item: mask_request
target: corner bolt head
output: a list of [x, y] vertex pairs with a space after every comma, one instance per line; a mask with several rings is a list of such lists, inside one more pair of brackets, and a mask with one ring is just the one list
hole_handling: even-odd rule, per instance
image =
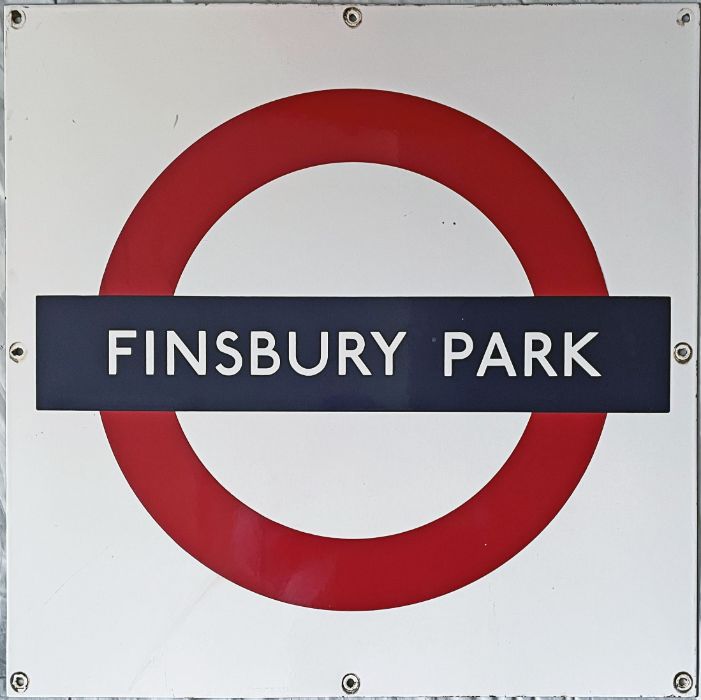
[[10, 687], [17, 693], [24, 693], [28, 689], [29, 683], [29, 679], [27, 675], [23, 672], [14, 672], [10, 678]]
[[693, 687], [694, 683], [693, 678], [688, 672], [678, 672], [674, 678], [673, 683], [675, 690], [681, 693], [686, 693], [690, 691]]

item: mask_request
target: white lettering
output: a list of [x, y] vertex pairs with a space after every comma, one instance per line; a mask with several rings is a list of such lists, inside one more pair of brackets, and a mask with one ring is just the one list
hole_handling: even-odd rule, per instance
[[[372, 373], [360, 357], [365, 347], [365, 341], [363, 337], [360, 333], [351, 331], [339, 331], [338, 364], [338, 372], [341, 377], [347, 375], [347, 361], [350, 359], [364, 376], [370, 376]], [[352, 348], [348, 346], [349, 341], [356, 343]]]
[[[491, 336], [476, 375], [480, 377], [485, 376], [486, 370], [490, 367], [503, 367], [506, 369], [508, 376], [516, 376], [516, 371], [510, 357], [500, 332], [493, 332]], [[493, 358], [493, 354], [496, 349], [498, 352], [498, 356]]]
[[154, 375], [155, 364], [154, 349], [154, 330], [145, 330], [145, 374], [149, 376]]
[[243, 359], [241, 354], [238, 350], [226, 342], [229, 341], [233, 342], [238, 339], [238, 335], [232, 331], [223, 331], [217, 336], [216, 343], [217, 350], [224, 354], [233, 358], [233, 364], [229, 366], [220, 363], [216, 365], [216, 370], [224, 376], [232, 376], [236, 374], [241, 370], [243, 363]]
[[581, 367], [592, 377], [600, 377], [601, 375], [586, 359], [579, 354], [579, 351], [594, 338], [598, 335], [598, 332], [589, 332], [579, 341], [573, 345], [573, 332], [565, 332], [564, 357], [564, 376], [572, 376], [573, 370], [573, 361]]
[[[274, 350], [275, 344], [275, 338], [272, 333], [265, 331], [251, 331], [250, 338], [251, 360], [251, 375], [260, 376], [267, 376], [275, 374], [280, 369], [280, 355]], [[263, 357], [271, 358], [271, 364], [267, 367], [262, 367], [259, 360]], [[265, 345], [260, 345], [262, 341]]]
[[117, 375], [117, 356], [128, 356], [132, 354], [132, 347], [120, 347], [117, 341], [121, 339], [137, 338], [137, 330], [108, 330], [108, 375]]
[[308, 368], [304, 367], [299, 363], [297, 355], [297, 333], [291, 330], [288, 335], [289, 357], [290, 364], [293, 370], [299, 374], [305, 376], [313, 376], [319, 374], [326, 366], [328, 362], [329, 352], [329, 334], [326, 330], [320, 333], [320, 359], [318, 363], [312, 367]]
[[[467, 358], [473, 352], [474, 344], [470, 335], [464, 332], [453, 331], [444, 333], [444, 376], [448, 377], [453, 376], [453, 362]], [[458, 350], [454, 348], [455, 341], [460, 341], [463, 345], [462, 349]]]
[[[548, 376], [557, 376], [557, 373], [550, 363], [546, 358], [552, 347], [552, 342], [550, 338], [547, 334], [540, 332], [526, 332], [524, 338], [524, 375], [528, 377], [533, 376], [533, 361], [537, 360]], [[541, 346], [538, 350], [534, 348], [534, 342], [539, 342]]]
[[385, 357], [385, 376], [393, 376], [394, 370], [394, 354], [406, 335], [406, 331], [401, 331], [396, 334], [391, 344], [387, 344], [380, 332], [372, 330], [371, 335], [384, 355]]
[[196, 356], [179, 336], [176, 331], [170, 330], [166, 330], [166, 373], [171, 376], [175, 374], [175, 350], [177, 349], [179, 353], [196, 373], [201, 376], [206, 375], [206, 331], [202, 330], [198, 331], [198, 350]]

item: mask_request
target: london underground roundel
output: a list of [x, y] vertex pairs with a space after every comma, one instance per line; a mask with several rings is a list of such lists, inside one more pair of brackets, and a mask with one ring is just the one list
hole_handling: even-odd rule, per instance
[[[450, 325], [465, 303], [480, 314], [480, 300], [403, 299], [377, 302], [369, 315], [351, 299], [297, 300], [286, 316], [289, 326], [307, 327], [315, 312], [324, 329], [339, 311], [349, 329], [373, 322], [385, 360], [385, 375], [367, 398], [355, 392], [370, 370], [354, 351], [357, 338], [340, 335], [335, 352], [353, 369], [324, 382], [325, 374], [296, 363], [277, 371], [277, 387], [267, 383], [265, 396], [258, 393], [254, 383], [281, 363], [283, 341], [267, 332], [255, 338], [256, 358], [245, 358], [233, 345], [241, 330], [220, 332], [214, 342], [231, 363], [195, 370], [223, 386], [251, 366], [243, 405], [231, 406], [220, 388], [207, 398], [207, 408], [279, 410], [534, 410], [523, 434], [499, 472], [474, 496], [448, 514], [415, 529], [388, 536], [359, 539], [325, 537], [295, 530], [257, 513], [220, 485], [193, 451], [173, 410], [193, 400], [185, 384], [158, 396], [126, 387], [103, 402], [94, 391], [88, 402], [99, 408], [110, 445], [132, 489], [155, 520], [187, 552], [230, 581], [270, 598], [302, 606], [339, 610], [369, 610], [402, 606], [430, 599], [467, 585], [507, 562], [542, 531], [570, 497], [595, 451], [613, 397], [592, 357], [603, 357], [599, 329], [622, 315], [610, 299], [596, 253], [576, 212], [553, 181], [532, 159], [503, 135], [464, 113], [416, 96], [377, 90], [330, 90], [297, 95], [260, 106], [217, 127], [186, 150], [155, 180], [129, 217], [108, 261], [97, 303], [135, 304], [134, 297], [154, 297], [153, 314], [169, 307], [184, 266], [212, 225], [242, 198], [275, 178], [312, 166], [349, 162], [383, 164], [425, 175], [467, 199], [495, 224], [516, 254], [534, 291], [534, 299], [502, 299], [503, 326], [484, 337], [480, 366], [472, 376], [462, 372], [465, 360], [478, 356], [477, 337]], [[137, 331], [110, 336], [108, 364], [114, 378], [137, 353], [126, 348], [143, 333]], [[429, 316], [442, 323], [443, 347], [432, 357], [423, 325]], [[263, 328], [271, 328], [269, 300], [237, 313]], [[424, 374], [410, 397], [396, 395], [387, 377], [402, 383], [404, 372]], [[564, 323], [575, 300], [578, 296], [587, 328], [576, 334]], [[215, 327], [224, 310], [220, 301], [192, 312]], [[409, 306], [412, 329], [392, 326], [393, 305]], [[153, 355], [145, 360], [155, 375], [154, 330], [142, 334]], [[633, 405], [666, 401], [663, 396], [624, 397]], [[570, 387], [577, 381], [590, 384], [574, 399]], [[312, 394], [300, 400], [296, 385], [310, 384]], [[329, 331], [322, 331], [322, 356], [328, 356]], [[649, 312], [644, 305], [633, 310], [637, 318]], [[509, 349], [505, 339], [512, 336], [520, 341]], [[174, 364], [175, 343], [166, 359]]]
[[[420, 97], [378, 90], [328, 90], [292, 96], [257, 107], [219, 126], [189, 147], [156, 179], [132, 212], [113, 249], [93, 309], [71, 307], [79, 314], [99, 313], [107, 327], [94, 377], [66, 385], [70, 371], [58, 382], [45, 378], [38, 399], [43, 408], [99, 409], [111, 448], [129, 484], [153, 518], [188, 553], [230, 581], [268, 597], [296, 605], [333, 610], [374, 610], [418, 603], [466, 586], [510, 560], [545, 528], [572, 494], [596, 448], [608, 410], [666, 410], [668, 378], [660, 371], [646, 387], [633, 386], [627, 357], [651, 324], [664, 324], [668, 307], [663, 299], [611, 299], [589, 235], [568, 200], [538, 164], [500, 133], [468, 115]], [[534, 292], [533, 298], [181, 298], [173, 295], [186, 263], [213, 224], [241, 199], [272, 180], [308, 167], [345, 162], [373, 163], [405, 169], [437, 181], [477, 207], [500, 230], [521, 263]], [[387, 536], [353, 539], [321, 536], [293, 529], [256, 512], [223, 487], [194, 453], [179, 423], [175, 409], [325, 411], [533, 411], [525, 431], [498, 473], [475, 495], [444, 516], [414, 529]], [[319, 339], [319, 357], [311, 364], [297, 358], [296, 347], [303, 332]], [[46, 316], [72, 312], [47, 298]], [[134, 319], [129, 330], [115, 320], [126, 313]], [[182, 340], [197, 327], [197, 348]], [[457, 319], [481, 319], [462, 329]], [[62, 340], [49, 334], [45, 344], [61, 345]], [[178, 373], [177, 362], [190, 362]]]

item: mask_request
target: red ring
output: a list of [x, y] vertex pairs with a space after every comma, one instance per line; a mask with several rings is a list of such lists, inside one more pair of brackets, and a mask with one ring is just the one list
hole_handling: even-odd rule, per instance
[[[463, 196], [484, 213], [503, 234], [522, 263], [535, 295], [608, 295], [604, 278], [591, 241], [570, 203], [546, 173], [517, 146], [487, 125], [444, 105], [403, 94], [370, 90], [331, 90], [298, 95], [268, 103], [231, 119], [201, 138], [173, 161], [142, 197], [120, 233], [104, 273], [101, 295], [172, 295], [189, 257], [212, 225], [237, 202], [261, 186], [288, 173], [323, 164], [350, 162], [377, 163], [401, 168], [429, 177]], [[187, 552], [211, 569], [235, 583], [270, 598], [307, 607], [340, 610], [386, 609], [427, 600], [463, 587], [499, 567], [531, 542], [562, 508], [586, 470], [603, 428], [606, 414], [533, 414], [513, 453], [489, 483], [463, 505], [429, 524], [395, 535], [364, 539], [330, 538], [297, 531], [266, 518], [238, 500], [217, 482], [191, 449], [174, 412], [102, 412], [102, 420], [113, 452], [131, 487], [156, 522]]]

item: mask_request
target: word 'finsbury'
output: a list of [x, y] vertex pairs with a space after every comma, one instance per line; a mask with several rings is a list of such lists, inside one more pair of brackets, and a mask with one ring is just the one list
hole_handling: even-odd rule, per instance
[[[166, 375], [176, 375], [176, 357], [181, 357], [197, 375], [207, 375], [207, 331], [198, 330], [197, 351], [192, 350], [174, 330], [165, 330]], [[258, 330], [249, 333], [248, 374], [255, 376], [273, 375], [280, 370], [284, 358], [276, 348], [276, 338], [270, 331]], [[361, 375], [369, 376], [373, 373], [362, 357], [368, 343], [362, 333], [354, 331], [341, 331], [336, 334], [337, 360], [335, 370], [339, 376], [346, 376], [351, 363]], [[548, 358], [552, 350], [552, 341], [549, 335], [535, 331], [523, 333], [523, 376], [533, 376], [535, 366], [549, 376], [559, 376]], [[476, 376], [484, 376], [491, 369], [498, 369], [510, 376], [519, 376], [501, 333], [493, 331], [481, 356]], [[573, 333], [565, 331], [563, 339], [562, 376], [572, 376], [575, 363], [591, 377], [600, 377], [600, 373], [579, 353], [599, 332], [589, 332], [575, 342]], [[443, 353], [443, 377], [453, 377], [454, 365], [473, 355], [474, 341], [468, 333], [460, 331], [444, 332]], [[232, 376], [241, 372], [245, 365], [243, 353], [233, 344], [240, 339], [234, 331], [226, 330], [217, 334], [215, 343], [222, 360], [213, 368], [222, 376]], [[319, 361], [310, 367], [302, 365], [297, 354], [297, 332], [289, 331], [286, 358], [292, 371], [303, 376], [315, 376], [324, 371], [329, 363], [329, 332], [323, 330], [319, 335]], [[138, 339], [141, 333], [132, 329], [108, 331], [108, 375], [117, 375], [119, 370], [118, 358], [133, 355], [133, 346], [119, 342]], [[377, 330], [370, 333], [371, 342], [382, 352], [385, 376], [393, 376], [395, 367], [395, 355], [407, 335], [407, 331], [400, 331], [389, 341]], [[144, 371], [146, 375], [155, 375], [155, 331], [146, 329], [143, 333]]]

